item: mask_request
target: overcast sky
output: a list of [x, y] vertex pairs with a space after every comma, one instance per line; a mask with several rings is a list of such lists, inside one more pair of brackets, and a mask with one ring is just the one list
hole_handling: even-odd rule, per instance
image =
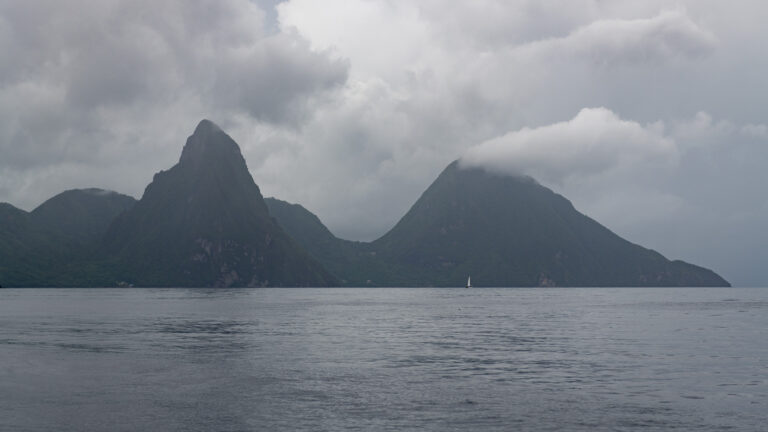
[[628, 239], [667, 255], [715, 269], [735, 285], [768, 285], [768, 108], [768, 3], [763, 1], [479, 0], [454, 1], [320, 0], [260, 1], [38, 0], [0, 2], [0, 199], [27, 210], [67, 188], [101, 187], [140, 197], [153, 174], [176, 163], [186, 138], [201, 118], [211, 118], [241, 145], [250, 170], [265, 195], [300, 203], [315, 213], [340, 237], [372, 240], [391, 228], [451, 160], [500, 172], [529, 174], [572, 201], [577, 208]]

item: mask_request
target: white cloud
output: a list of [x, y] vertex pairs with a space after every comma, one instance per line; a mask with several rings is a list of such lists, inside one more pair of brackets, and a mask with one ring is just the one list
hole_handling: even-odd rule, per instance
[[674, 141], [663, 134], [663, 126], [659, 123], [644, 126], [636, 122], [623, 120], [607, 108], [584, 108], [571, 120], [537, 128], [524, 128], [484, 142], [467, 150], [461, 160], [463, 166], [479, 166], [491, 171], [510, 174], [529, 175], [542, 181], [559, 184], [574, 176], [594, 176], [622, 166], [635, 165], [648, 161], [666, 163], [677, 159], [677, 151]]
[[745, 135], [764, 139], [768, 139], [768, 126], [764, 124], [748, 124], [741, 127], [741, 133]]
[[585, 59], [599, 66], [620, 64], [639, 65], [666, 61], [677, 58], [697, 58], [710, 53], [714, 48], [716, 41], [715, 35], [702, 29], [685, 14], [678, 11], [665, 11], [652, 18], [634, 19], [611, 19], [595, 21], [577, 29], [565, 37], [547, 39], [522, 46], [520, 50], [533, 51], [544, 55], [565, 56], [572, 56]]
[[674, 125], [673, 132], [676, 137], [696, 145], [705, 142], [709, 142], [714, 138], [722, 138], [723, 136], [732, 134], [736, 128], [732, 122], [725, 120], [714, 121], [712, 117], [709, 113], [702, 111], [698, 111], [692, 119], [679, 121]]
[[414, 69], [428, 61], [430, 47], [434, 45], [429, 26], [418, 13], [418, 9], [410, 2], [369, 1], [363, 0], [328, 0], [320, 2], [309, 0], [294, 0], [281, 3], [278, 7], [280, 24], [284, 31], [297, 31], [309, 40], [317, 50], [334, 49], [338, 55], [352, 60], [354, 64], [352, 71], [353, 78], [376, 76], [390, 78], [403, 72], [401, 68]]

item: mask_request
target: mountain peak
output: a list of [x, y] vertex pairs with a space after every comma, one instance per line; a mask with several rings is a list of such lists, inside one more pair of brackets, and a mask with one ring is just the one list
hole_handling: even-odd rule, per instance
[[[452, 162], [438, 177], [394, 228], [371, 245], [380, 259], [387, 260], [387, 266], [398, 271], [393, 275], [386, 275], [385, 283], [391, 284], [392, 277], [407, 279], [400, 284], [461, 286], [468, 275], [488, 286], [728, 286], [728, 282], [712, 271], [681, 262], [672, 262], [656, 252], [628, 242], [590, 218], [578, 212], [568, 200], [526, 176], [497, 172]], [[338, 276], [345, 280], [345, 273]]]
[[113, 277], [138, 285], [151, 286], [324, 286], [337, 283], [319, 264], [289, 238], [271, 217], [258, 187], [251, 176], [238, 146], [233, 139], [211, 121], [203, 119], [187, 140], [178, 165], [155, 175], [140, 201], [116, 219], [104, 236], [100, 250], [121, 272]]
[[234, 140], [212, 121], [203, 118], [197, 126], [193, 134], [189, 136], [181, 154], [180, 161], [180, 165], [193, 167], [206, 166], [215, 161], [226, 160], [245, 166], [245, 162], [238, 145]]
[[222, 129], [212, 121], [207, 119], [202, 119], [198, 124], [193, 134], [196, 135], [200, 135], [209, 134], [213, 132], [222, 132]]
[[481, 165], [470, 164], [464, 159], [459, 159], [454, 161], [446, 167], [443, 173], [458, 173], [465, 176], [472, 176], [478, 178], [507, 178], [508, 180], [530, 184], [539, 185], [538, 181], [529, 175], [522, 173], [515, 173], [505, 172], [488, 168]]

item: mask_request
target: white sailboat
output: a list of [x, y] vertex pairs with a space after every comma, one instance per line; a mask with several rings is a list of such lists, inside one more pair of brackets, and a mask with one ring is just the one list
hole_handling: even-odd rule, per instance
[[471, 282], [471, 276], [468, 276], [468, 279], [466, 285], [465, 289], [466, 288], [470, 288], [472, 287]]

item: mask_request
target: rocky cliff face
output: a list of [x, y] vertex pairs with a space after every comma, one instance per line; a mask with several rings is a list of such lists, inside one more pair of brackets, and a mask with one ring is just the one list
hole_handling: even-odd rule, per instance
[[122, 280], [135, 285], [180, 286], [320, 286], [334, 284], [335, 280], [279, 227], [270, 216], [259, 189], [252, 179], [238, 145], [214, 123], [203, 119], [188, 139], [177, 165], [156, 175], [135, 207], [118, 218], [109, 229], [103, 241], [102, 251], [108, 258], [109, 266]]

